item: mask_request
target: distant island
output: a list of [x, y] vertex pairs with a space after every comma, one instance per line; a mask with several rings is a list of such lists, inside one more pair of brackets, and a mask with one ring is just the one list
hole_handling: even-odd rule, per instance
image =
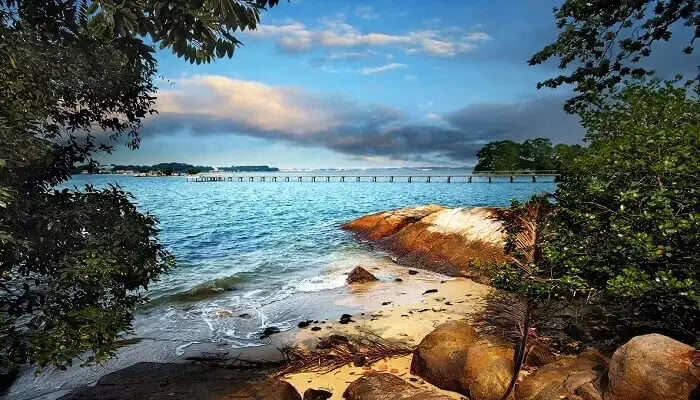
[[267, 166], [247, 166], [247, 165], [224, 167], [217, 168], [209, 166], [194, 165], [185, 163], [172, 162], [149, 165], [121, 165], [117, 164], [105, 166], [101, 166], [98, 168], [88, 165], [83, 165], [77, 166], [72, 170], [72, 174], [120, 174], [146, 176], [192, 175], [204, 172], [220, 171], [225, 172], [274, 172], [279, 171], [279, 168]]

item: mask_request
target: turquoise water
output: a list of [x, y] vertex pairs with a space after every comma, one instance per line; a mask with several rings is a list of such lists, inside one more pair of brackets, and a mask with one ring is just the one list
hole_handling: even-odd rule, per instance
[[[249, 346], [261, 343], [257, 338], [264, 327], [274, 326], [284, 329], [292, 327], [310, 311], [296, 303], [302, 294], [326, 291], [342, 286], [346, 273], [364, 259], [383, 256], [338, 228], [339, 224], [368, 213], [396, 208], [434, 203], [450, 207], [507, 206], [511, 198], [524, 199], [535, 193], [555, 190], [553, 181], [532, 183], [526, 178], [511, 184], [504, 178], [493, 182], [446, 183], [444, 178], [434, 178], [429, 184], [420, 179], [374, 183], [368, 178], [359, 183], [350, 178], [343, 182], [293, 182], [296, 172], [289, 183], [282, 178], [274, 182], [217, 182], [197, 183], [187, 182], [183, 177], [149, 178], [115, 175], [82, 175], [74, 177], [69, 186], [118, 184], [134, 195], [140, 208], [153, 214], [160, 220], [160, 238], [176, 257], [177, 268], [152, 287], [150, 295], [154, 302], [137, 318], [137, 328], [143, 329], [143, 334], [182, 340], [212, 340], [238, 346]], [[219, 310], [235, 315], [248, 314], [245, 318], [211, 318]], [[435, 174], [439, 172], [402, 170], [395, 174]], [[383, 174], [387, 171], [355, 171], [364, 175]], [[454, 176], [460, 171], [450, 171]]]
[[[371, 182], [371, 176], [385, 174], [444, 175], [445, 171], [345, 171], [346, 174], [362, 174], [366, 176], [361, 183], [347, 178], [345, 182], [284, 182], [283, 177], [276, 182], [225, 182], [187, 183], [184, 177], [145, 178], [117, 175], [78, 175], [65, 186], [118, 184], [134, 195], [140, 209], [154, 214], [160, 221], [160, 239], [176, 257], [177, 268], [150, 289], [151, 303], [135, 315], [133, 343], [118, 350], [118, 357], [101, 366], [80, 367], [78, 362], [64, 372], [49, 368], [37, 377], [35, 368], [27, 368], [13, 386], [7, 398], [28, 399], [53, 399], [76, 388], [91, 384], [105, 374], [141, 361], [160, 362], [181, 361], [189, 355], [222, 354], [270, 343], [259, 338], [263, 328], [274, 326], [293, 335], [295, 327], [300, 320], [335, 320], [343, 312], [358, 312], [357, 306], [344, 305], [339, 299], [351, 290], [345, 284], [346, 273], [358, 265], [383, 267], [376, 272], [379, 279], [392, 280], [407, 269], [391, 262], [388, 256], [339, 229], [340, 224], [365, 214], [389, 209], [435, 203], [450, 207], [507, 206], [512, 198], [525, 199], [536, 193], [554, 191], [553, 181], [532, 183], [526, 178], [511, 184], [506, 177], [489, 184], [481, 180], [446, 183], [444, 178], [434, 178], [428, 185], [423, 178], [408, 184], [403, 177], [393, 182]], [[422, 272], [421, 278], [437, 281], [446, 278]], [[361, 304], [377, 299], [357, 298], [358, 294], [350, 293]], [[456, 175], [461, 171], [449, 170], [449, 174]]]

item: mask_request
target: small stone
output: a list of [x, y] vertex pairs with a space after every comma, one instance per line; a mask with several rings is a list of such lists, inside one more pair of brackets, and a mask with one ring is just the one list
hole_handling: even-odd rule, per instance
[[339, 322], [341, 324], [347, 324], [351, 322], [355, 322], [352, 320], [352, 316], [349, 314], [343, 314], [340, 319]]
[[215, 313], [216, 317], [232, 317], [233, 315], [231, 311], [225, 310], [217, 310]]
[[308, 388], [304, 393], [303, 400], [326, 400], [332, 397], [332, 393], [325, 390], [315, 389]]
[[263, 339], [268, 337], [272, 335], [280, 332], [280, 329], [276, 327], [268, 327], [264, 329], [260, 336], [260, 339]]
[[389, 301], [386, 301], [388, 302], [383, 302], [382, 305], [383, 306], [389, 305], [393, 302]]
[[365, 269], [359, 266], [351, 271], [346, 280], [348, 284], [373, 282], [378, 279], [372, 274]]
[[303, 321], [299, 322], [298, 327], [299, 328], [305, 328], [309, 326], [313, 321], [311, 320], [305, 320], [307, 321]]
[[414, 275], [418, 274], [418, 271], [410, 269], [408, 271], [409, 276], [410, 275]]
[[439, 291], [436, 289], [430, 289], [426, 290], [423, 294], [423, 295], [432, 293], [436, 293]]
[[238, 316], [240, 318], [247, 319], [251, 318], [251, 315], [247, 313], [243, 313]]
[[397, 282], [403, 282], [403, 279], [399, 278], [395, 278], [394, 281]]
[[319, 331], [323, 328], [316, 326], [314, 327], [313, 328], [312, 326], [311, 331], [317, 332], [315, 331]]

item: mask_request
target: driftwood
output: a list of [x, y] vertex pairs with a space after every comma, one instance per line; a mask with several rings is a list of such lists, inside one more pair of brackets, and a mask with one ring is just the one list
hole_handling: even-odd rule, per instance
[[349, 364], [360, 366], [370, 365], [380, 360], [391, 357], [408, 355], [413, 353], [415, 347], [406, 344], [389, 341], [373, 333], [365, 332], [360, 336], [345, 336], [333, 335], [326, 339], [321, 341], [320, 347], [313, 350], [307, 350], [300, 347], [289, 347], [282, 350], [288, 360], [274, 375], [281, 376], [296, 373], [307, 372], [328, 373]]

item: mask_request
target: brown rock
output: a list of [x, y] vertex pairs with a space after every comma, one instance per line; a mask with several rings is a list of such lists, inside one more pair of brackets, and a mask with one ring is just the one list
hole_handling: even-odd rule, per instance
[[206, 400], [240, 399], [253, 400], [302, 400], [301, 396], [292, 385], [283, 381], [265, 377], [272, 371], [256, 370], [240, 370], [221, 368], [204, 368], [200, 365], [186, 364], [142, 362], [106, 375], [99, 379], [96, 385], [78, 389], [60, 398], [64, 400], [117, 400], [134, 399], [167, 400], [173, 399]]
[[486, 283], [488, 279], [478, 267], [491, 265], [506, 259], [503, 253], [504, 239], [501, 222], [496, 219], [493, 208], [468, 208], [445, 209], [439, 206], [420, 207], [396, 210], [366, 216], [345, 224], [343, 228], [357, 233], [372, 240], [377, 240], [379, 245], [397, 255], [406, 263], [420, 264], [424, 268], [454, 276], [468, 276]]
[[332, 397], [332, 393], [325, 390], [320, 390], [309, 388], [304, 393], [303, 400], [326, 400]]
[[575, 399], [600, 400], [600, 396], [595, 389], [591, 390], [594, 384], [604, 373], [607, 366], [608, 360], [596, 350], [590, 349], [574, 357], [563, 357], [538, 369], [535, 373], [524, 378], [516, 390], [516, 400], [557, 400], [569, 398]]
[[693, 366], [694, 348], [668, 337], [657, 334], [650, 334], [635, 337], [615, 351], [611, 359], [606, 381], [603, 383], [604, 400], [677, 400], [700, 399], [700, 377], [697, 366]]
[[372, 274], [365, 269], [359, 266], [357, 266], [351, 271], [346, 280], [348, 284], [361, 283], [372, 282], [378, 279]]
[[402, 379], [394, 375], [386, 373], [373, 373], [369, 375], [361, 377], [349, 385], [343, 395], [346, 400], [452, 400], [452, 398], [427, 389], [419, 388], [410, 384]]
[[500, 338], [491, 337], [477, 341], [469, 347], [466, 354], [464, 372], [460, 378], [461, 388], [460, 393], [470, 396], [470, 400], [499, 400], [505, 392], [511, 380], [514, 367], [514, 350], [512, 344]]
[[459, 391], [462, 387], [460, 380], [464, 372], [466, 349], [477, 340], [477, 332], [465, 321], [451, 321], [440, 325], [433, 331], [424, 337], [414, 352], [410, 370], [412, 374], [417, 375], [441, 389]]
[[426, 206], [407, 208], [372, 214], [351, 221], [341, 226], [342, 228], [356, 233], [371, 240], [377, 240], [394, 234], [407, 225], [415, 222], [436, 211], [442, 210], [443, 207], [436, 205], [428, 205]]

